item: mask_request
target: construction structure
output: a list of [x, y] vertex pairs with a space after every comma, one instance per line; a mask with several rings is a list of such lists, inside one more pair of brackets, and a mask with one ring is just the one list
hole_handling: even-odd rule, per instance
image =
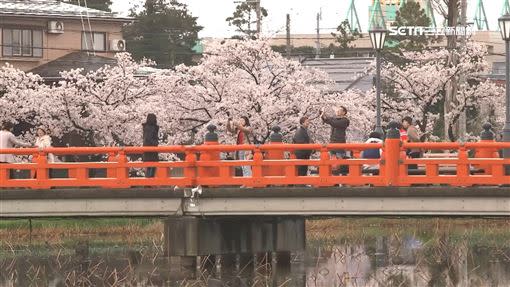
[[477, 2], [474, 19], [474, 23], [476, 24], [476, 28], [479, 30], [489, 30], [489, 26], [487, 17], [484, 5], [483, 0], [478, 0]]
[[424, 7], [426, 15], [430, 20], [430, 26], [435, 28], [437, 26], [434, 14], [434, 10], [433, 8], [430, 0], [428, 0], [424, 3], [422, 2], [421, 6]]
[[[397, 9], [395, 4], [386, 5], [385, 0], [378, 0], [374, 0], [372, 5], [370, 6], [369, 11], [370, 18], [369, 19], [369, 30], [376, 28], [380, 28], [385, 29], [387, 28], [387, 22], [389, 19], [389, 25], [391, 25], [391, 19], [395, 19]], [[385, 4], [384, 7], [384, 12], [383, 10], [381, 1]], [[395, 2], [397, 1], [392, 1]]]
[[503, 8], [501, 14], [502, 15], [510, 14], [510, 5], [509, 0], [504, 0]]
[[369, 29], [376, 27], [386, 27], [391, 26], [396, 19], [397, 14], [398, 10], [402, 8], [407, 2], [411, 1], [419, 3], [421, 7], [425, 10], [425, 13], [430, 20], [430, 27], [437, 27], [433, 8], [430, 0], [372, 0], [372, 3], [369, 7]]
[[357, 11], [355, 4], [355, 0], [351, 0], [350, 3], [347, 13], [346, 20], [348, 21], [351, 32], [356, 31], [360, 33], [362, 33], [362, 31]]

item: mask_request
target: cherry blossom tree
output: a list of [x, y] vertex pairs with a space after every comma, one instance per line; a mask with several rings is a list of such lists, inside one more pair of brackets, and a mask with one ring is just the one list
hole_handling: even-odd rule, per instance
[[[348, 109], [351, 125], [348, 131], [348, 141], [362, 141], [375, 126], [375, 93], [351, 90], [340, 93], [329, 93], [332, 82], [325, 73], [285, 58], [272, 50], [267, 39], [212, 42], [198, 66], [179, 65], [173, 70], [154, 70], [151, 75], [139, 76], [139, 70], [150, 68], [153, 63], [149, 61], [135, 62], [128, 53], [117, 54], [118, 65], [105, 67], [85, 74], [80, 70], [62, 71], [63, 80], [55, 85], [44, 84], [40, 77], [6, 66], [0, 68], [0, 120], [10, 120], [16, 123], [27, 123], [29, 128], [44, 125], [58, 139], [69, 133], [79, 134], [87, 145], [140, 145], [142, 141], [142, 124], [148, 112], [157, 114], [163, 144], [189, 144], [202, 142], [208, 124], [216, 124], [222, 142], [233, 143], [235, 137], [226, 133], [226, 119], [246, 116], [250, 119], [257, 142], [268, 142], [273, 126], [280, 126], [285, 139], [288, 143], [302, 115], [312, 119], [311, 131], [315, 142], [328, 143], [330, 128], [321, 122], [319, 115], [323, 107], [331, 114], [332, 109], [341, 105]], [[482, 100], [492, 104], [497, 121], [503, 122], [503, 88], [477, 78], [487, 67], [484, 57], [486, 52], [481, 46], [470, 43], [465, 52], [458, 52], [458, 65], [447, 66], [448, 52], [444, 49], [404, 54], [408, 63], [402, 66], [387, 64], [383, 71], [384, 80], [393, 90], [392, 94], [383, 95], [383, 114], [385, 122], [409, 115], [415, 118], [422, 133], [431, 132], [442, 118], [435, 105], [443, 99], [446, 82], [462, 73], [467, 76], [468, 84], [461, 86], [457, 95], [456, 106], [452, 108], [449, 117], [454, 122], [462, 110], [477, 106]], [[34, 131], [27, 128], [25, 135], [29, 140]]]
[[[84, 74], [78, 69], [60, 73], [64, 79], [56, 85], [45, 85], [37, 76], [26, 74], [11, 67], [2, 67], [1, 82], [6, 87], [2, 101], [7, 101], [13, 107], [18, 106], [24, 109], [3, 109], [2, 119], [29, 121], [34, 126], [44, 125], [57, 138], [69, 133], [77, 133], [91, 145], [141, 145], [141, 125], [148, 113], [154, 113], [158, 116], [163, 142], [170, 144], [193, 143], [201, 142], [208, 124], [218, 125], [220, 137], [223, 142], [232, 142], [235, 137], [226, 135], [225, 123], [230, 116], [237, 119], [245, 115], [251, 120], [257, 142], [267, 142], [273, 126], [280, 126], [287, 141], [298, 124], [300, 116], [309, 116], [313, 121], [312, 129], [316, 142], [328, 142], [329, 127], [320, 122], [319, 116], [321, 108], [343, 105], [354, 111], [341, 95], [326, 93], [331, 82], [325, 73], [312, 68], [302, 66], [299, 62], [288, 60], [272, 50], [267, 40], [236, 40], [211, 44], [202, 62], [197, 66], [190, 67], [182, 65], [173, 70], [160, 70], [146, 77], [137, 77], [137, 70], [152, 65], [149, 61], [134, 62], [129, 54], [117, 54], [118, 65], [106, 66], [96, 71]], [[353, 126], [358, 128], [357, 120], [353, 119]], [[360, 118], [359, 122], [366, 122], [366, 118]], [[12, 81], [20, 85], [11, 85]]]
[[417, 125], [422, 133], [431, 136], [432, 129], [443, 119], [440, 115], [441, 111], [437, 108], [439, 102], [443, 101], [447, 83], [451, 80], [458, 80], [459, 75], [463, 74], [468, 80], [466, 84], [461, 85], [457, 91], [456, 98], [447, 116], [448, 122], [443, 123], [452, 128], [462, 112], [470, 108], [477, 107], [483, 102], [495, 103], [504, 95], [502, 89], [493, 83], [480, 79], [479, 75], [487, 73], [488, 65], [485, 58], [487, 52], [484, 47], [470, 41], [464, 50], [457, 50], [453, 51], [458, 60], [456, 65], [448, 65], [449, 50], [443, 49], [404, 53], [406, 64], [399, 66], [389, 62], [382, 71], [384, 79], [393, 92], [392, 96], [387, 95], [383, 97], [383, 106], [386, 116], [391, 115], [401, 117], [408, 115], [416, 119]]
[[[329, 132], [329, 128], [320, 122], [319, 116], [321, 108], [342, 105], [348, 105], [341, 95], [325, 93], [331, 83], [326, 73], [303, 66], [298, 62], [286, 59], [272, 50], [267, 40], [250, 40], [213, 43], [206, 52], [201, 64], [195, 67], [178, 66], [177, 71], [182, 79], [187, 91], [175, 96], [174, 104], [183, 115], [180, 119], [188, 130], [198, 129], [201, 138], [205, 126], [212, 123], [218, 126], [220, 134], [226, 135], [226, 122], [229, 117], [236, 118], [246, 116], [250, 119], [257, 142], [266, 142], [269, 138], [273, 126], [280, 126], [287, 141], [297, 126], [301, 116], [309, 116], [312, 120], [312, 132], [317, 142], [327, 142]], [[223, 138], [226, 142], [232, 142], [235, 137]], [[366, 121], [366, 118], [356, 118], [353, 122]]]
[[15, 69], [12, 65], [7, 64], [0, 69], [0, 121], [9, 119], [16, 124], [33, 117], [37, 115], [36, 111], [33, 109], [36, 105], [31, 97], [32, 93], [39, 87], [42, 79], [38, 76]]
[[18, 82], [25, 83], [3, 89], [5, 93], [1, 100], [8, 103], [12, 106], [16, 105], [21, 108], [3, 109], [2, 117], [16, 122], [21, 120], [29, 123], [33, 126], [43, 125], [56, 137], [62, 137], [64, 134], [74, 132], [85, 138], [84, 144], [99, 145], [109, 145], [118, 144], [123, 145], [139, 143], [141, 124], [145, 115], [149, 112], [157, 111], [161, 106], [151, 104], [160, 100], [162, 87], [154, 84], [156, 76], [142, 77], [136, 77], [135, 73], [139, 68], [147, 66], [149, 62], [135, 63], [128, 54], [117, 54], [118, 64], [112, 67], [106, 66], [98, 70], [84, 75], [80, 69], [62, 72], [63, 80], [56, 85], [49, 85], [42, 83], [38, 77], [7, 67], [1, 69], [0, 80], [14, 83]]

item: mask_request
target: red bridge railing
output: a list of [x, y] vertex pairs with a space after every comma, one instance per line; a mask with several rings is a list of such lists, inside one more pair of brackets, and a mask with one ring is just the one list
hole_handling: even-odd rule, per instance
[[[83, 147], [35, 149], [0, 149], [0, 154], [12, 154], [26, 157], [26, 161], [19, 163], [0, 163], [0, 188], [20, 188], [43, 189], [55, 187], [88, 187], [125, 188], [137, 186], [174, 186], [187, 187], [201, 185], [213, 187], [228, 186], [264, 187], [271, 186], [305, 185], [324, 187], [337, 185], [360, 186], [366, 185], [379, 186], [404, 186], [428, 184], [437, 184], [454, 186], [501, 185], [510, 183], [510, 176], [505, 174], [505, 165], [510, 165], [510, 159], [501, 159], [497, 151], [510, 148], [510, 143], [493, 142], [465, 143], [402, 143], [397, 139], [387, 139], [384, 144], [332, 144], [328, 145], [312, 144], [305, 145], [291, 144], [243, 145], [220, 145], [216, 143], [208, 143], [198, 146], [124, 147]], [[50, 153], [58, 157], [65, 156], [100, 156], [104, 160], [92, 162], [59, 162], [49, 163], [46, 156]], [[158, 152], [160, 156], [173, 155], [174, 159], [156, 162], [141, 162], [141, 155], [145, 152]], [[251, 151], [252, 157], [247, 160], [229, 160], [223, 158], [226, 153], [234, 153], [241, 150]], [[360, 156], [363, 151], [370, 149], [381, 149], [383, 156], [379, 159], [364, 159]], [[295, 150], [312, 150], [316, 153], [312, 159], [306, 160], [296, 159], [294, 154]], [[408, 158], [404, 152], [408, 149], [419, 149], [425, 152], [425, 157], [416, 159]], [[339, 150], [349, 151], [352, 157], [347, 159], [330, 158], [330, 151]], [[236, 167], [251, 166], [252, 177], [243, 177], [235, 174]], [[298, 176], [296, 167], [300, 165], [308, 165], [312, 171], [310, 175]], [[156, 167], [155, 178], [146, 178], [139, 172], [148, 167]], [[11, 178], [11, 172], [25, 169], [29, 175], [20, 179]], [[99, 176], [90, 175], [92, 170], [102, 170], [103, 174]], [[428, 151], [436, 151], [436, 157], [432, 158], [427, 157]], [[442, 155], [437, 156], [437, 151], [450, 153], [448, 157]], [[62, 171], [66, 176], [54, 176], [55, 171]]]

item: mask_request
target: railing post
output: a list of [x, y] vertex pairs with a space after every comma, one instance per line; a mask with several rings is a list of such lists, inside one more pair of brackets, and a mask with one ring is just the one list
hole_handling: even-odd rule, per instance
[[331, 172], [330, 158], [329, 151], [326, 145], [324, 145], [320, 150], [320, 154], [319, 175], [320, 181], [318, 185], [319, 187], [323, 187], [332, 186], [334, 185], [330, 180], [332, 175]]
[[[482, 147], [475, 150], [475, 158], [498, 158], [499, 156], [497, 149], [489, 148], [484, 148]], [[482, 130], [480, 142], [495, 142], [495, 139], [491, 124], [487, 123], [483, 125], [484, 132]], [[493, 173], [492, 166], [489, 164], [482, 164], [480, 165], [476, 165], [477, 168], [483, 169], [485, 175], [489, 175]]]
[[197, 171], [196, 170], [196, 163], [197, 159], [195, 151], [191, 148], [187, 148], [185, 151], [185, 161], [187, 165], [184, 169], [184, 177], [188, 183], [186, 187], [191, 187], [195, 186], [196, 182]]
[[466, 148], [463, 143], [462, 143], [458, 151], [458, 161], [459, 161], [456, 168], [456, 177], [457, 181], [456, 186], [469, 186], [468, 180], [467, 180], [470, 174], [470, 167], [468, 161], [468, 152]]
[[116, 172], [116, 177], [117, 183], [116, 188], [125, 188], [129, 187], [128, 181], [129, 177], [129, 171], [127, 167], [128, 160], [124, 150], [120, 150], [118, 154], [118, 158]]
[[117, 183], [116, 180], [117, 176], [118, 162], [118, 153], [112, 151], [107, 154], [106, 176], [107, 179], [109, 179], [108, 183], [103, 185], [103, 188], [110, 188], [112, 185], [111, 181], [114, 180], [113, 186], [114, 184], [114, 187]]
[[252, 173], [252, 183], [247, 185], [247, 186], [254, 187], [262, 187], [266, 186], [263, 180], [262, 167], [263, 160], [263, 156], [261, 151], [259, 147], [257, 146], [254, 150], [253, 158]]
[[[7, 181], [9, 178], [8, 173], [9, 175], [8, 169], [6, 168], [0, 167], [0, 183], [7, 182]], [[4, 164], [0, 163], [0, 166], [5, 165], [7, 164]]]
[[399, 184], [400, 153], [401, 145], [400, 137], [400, 133], [398, 129], [398, 123], [392, 121], [389, 125], [389, 129], [385, 140], [383, 153], [384, 155], [384, 159], [381, 166], [384, 170], [384, 179], [386, 186], [398, 186]]
[[[204, 145], [209, 145], [211, 146], [218, 145], [218, 136], [216, 132], [216, 126], [211, 124], [207, 126], [208, 133], [206, 133], [205, 138]], [[210, 167], [198, 167], [198, 177], [219, 177], [219, 167], [212, 166]], [[200, 161], [220, 161], [220, 151], [202, 151], [200, 155]]]
[[[107, 160], [108, 164], [112, 164], [112, 163], [117, 162], [117, 156], [114, 152], [110, 152], [109, 151]], [[107, 170], [106, 174], [107, 178], [115, 178], [116, 176], [116, 171], [114, 168], [110, 168], [109, 165], [107, 165]]]
[[34, 164], [36, 164], [36, 167], [32, 170], [30, 170], [30, 178], [34, 178], [34, 179], [36, 178], [37, 170], [37, 161], [39, 154], [33, 154], [32, 157], [31, 162]]
[[51, 185], [47, 183], [48, 179], [48, 169], [47, 165], [48, 163], [46, 155], [41, 149], [34, 157], [36, 157], [36, 188], [39, 189], [47, 189], [51, 187]]
[[[263, 166], [262, 173], [265, 176], [283, 176], [285, 173], [285, 167], [281, 166]], [[271, 128], [273, 132], [270, 137], [270, 144], [282, 144], [283, 140], [283, 136], [280, 134], [281, 128], [277, 126]], [[267, 150], [265, 158], [267, 160], [284, 160], [284, 150]]]

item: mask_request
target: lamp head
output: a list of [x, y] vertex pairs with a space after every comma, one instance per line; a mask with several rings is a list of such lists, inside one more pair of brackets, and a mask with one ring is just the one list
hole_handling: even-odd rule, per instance
[[374, 28], [369, 31], [369, 33], [370, 37], [373, 48], [378, 51], [382, 50], [384, 47], [385, 42], [387, 34], [387, 30], [383, 28]]
[[506, 14], [504, 15], [498, 19], [500, 29], [502, 37], [504, 41], [510, 41], [510, 14]]

